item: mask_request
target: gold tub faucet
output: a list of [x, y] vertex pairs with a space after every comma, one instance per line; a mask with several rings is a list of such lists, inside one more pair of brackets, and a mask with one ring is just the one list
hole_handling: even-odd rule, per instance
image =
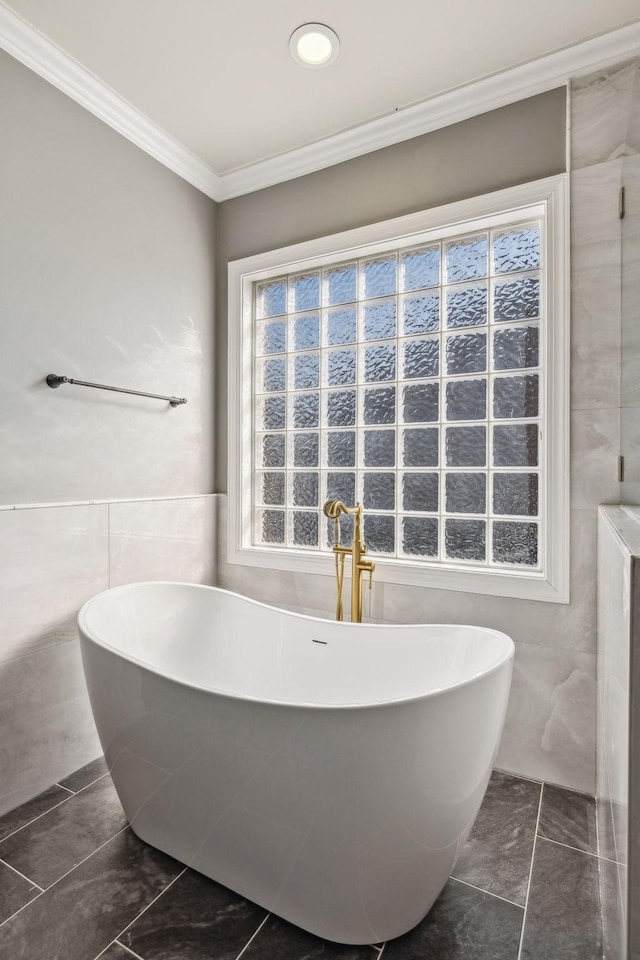
[[[324, 516], [335, 521], [335, 540], [333, 548], [335, 556], [337, 588], [336, 620], [343, 620], [343, 610], [342, 597], [344, 573], [344, 567], [346, 555], [351, 555], [352, 561], [351, 614], [351, 622], [362, 622], [362, 573], [369, 573], [369, 589], [371, 589], [373, 572], [376, 566], [372, 561], [362, 559], [366, 552], [366, 548], [362, 538], [362, 522], [363, 510], [361, 504], [357, 503], [354, 508], [349, 508], [341, 500], [327, 500], [323, 507]], [[339, 521], [342, 514], [353, 515], [354, 519], [353, 539], [351, 548], [341, 547], [340, 542]]]

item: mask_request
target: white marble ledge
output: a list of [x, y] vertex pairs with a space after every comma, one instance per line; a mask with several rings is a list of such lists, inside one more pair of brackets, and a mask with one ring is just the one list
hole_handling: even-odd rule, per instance
[[218, 497], [219, 493], [195, 493], [184, 495], [173, 495], [149, 497], [101, 499], [76, 501], [60, 501], [0, 505], [0, 511], [27, 510], [49, 508], [55, 508], [127, 503], [139, 503], [187, 500]]
[[615, 537], [629, 554], [635, 557], [640, 556], [640, 506], [622, 505], [599, 505], [598, 512], [601, 518], [605, 521]]

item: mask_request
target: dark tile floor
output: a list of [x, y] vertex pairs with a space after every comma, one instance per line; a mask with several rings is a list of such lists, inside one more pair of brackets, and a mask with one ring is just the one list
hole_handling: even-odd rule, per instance
[[495, 771], [478, 818], [453, 875], [426, 919], [409, 933], [386, 944], [354, 947], [326, 942], [299, 929], [141, 842], [129, 829], [103, 759], [99, 759], [0, 819], [0, 960], [231, 960], [476, 960], [602, 960], [598, 869], [609, 865], [596, 857], [594, 800], [585, 795]]

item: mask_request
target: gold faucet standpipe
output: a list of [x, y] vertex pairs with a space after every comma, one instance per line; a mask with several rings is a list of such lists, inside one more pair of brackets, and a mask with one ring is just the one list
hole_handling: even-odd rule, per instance
[[[369, 590], [372, 585], [372, 575], [376, 565], [371, 561], [362, 559], [366, 553], [366, 549], [362, 536], [362, 520], [363, 512], [361, 504], [357, 503], [354, 508], [349, 508], [341, 500], [327, 500], [323, 507], [323, 513], [329, 519], [335, 520], [335, 540], [333, 548], [335, 557], [337, 589], [336, 620], [343, 620], [343, 610], [342, 599], [345, 559], [347, 554], [351, 555], [352, 563], [351, 616], [351, 622], [362, 622], [362, 573], [369, 573]], [[340, 546], [340, 518], [342, 514], [354, 516], [354, 527], [352, 545], [351, 549]]]

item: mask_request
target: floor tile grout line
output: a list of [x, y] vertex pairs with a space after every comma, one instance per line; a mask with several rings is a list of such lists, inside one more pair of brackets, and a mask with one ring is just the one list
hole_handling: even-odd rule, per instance
[[262, 921], [237, 956], [235, 960], [239, 960], [245, 952], [253, 941], [258, 935], [269, 919], [273, 915], [269, 912]]
[[58, 787], [66, 791], [71, 796], [75, 795], [75, 791], [74, 791], [69, 788], [64, 786], [60, 783], [56, 782], [52, 785]]
[[0, 847], [3, 842], [26, 828], [64, 804], [74, 797], [78, 796], [84, 791], [108, 775], [108, 772], [99, 777], [76, 792], [72, 791], [58, 783], [53, 784], [53, 786], [58, 786], [67, 791], [69, 795], [65, 797], [57, 803], [18, 828], [0, 839]]
[[620, 862], [609, 858], [603, 857], [597, 854], [571, 845], [548, 837], [543, 834], [538, 834], [539, 839], [558, 845], [595, 858], [599, 860], [603, 860], [612, 863], [618, 863]]
[[509, 899], [501, 896], [483, 888], [477, 886], [454, 876], [451, 876], [450, 879], [463, 884], [473, 889], [514, 906], [524, 911], [524, 906]]
[[531, 857], [529, 875], [527, 885], [522, 923], [521, 935], [517, 957], [517, 960], [521, 960], [527, 917], [527, 913], [529, 902], [529, 897], [535, 857], [539, 825], [541, 815], [544, 791], [544, 780], [541, 784], [538, 808]]
[[[86, 790], [93, 785], [106, 777], [111, 772], [108, 770], [88, 783], [84, 784], [81, 788], [76, 791], [72, 791], [72, 795], [77, 796], [84, 792]], [[70, 789], [63, 786], [64, 785], [58, 784], [65, 789]]]
[[133, 920], [126, 924], [119, 933], [115, 937], [116, 940], [125, 934], [125, 932], [137, 922], [150, 907], [160, 899], [184, 874], [188, 868], [185, 864], [182, 869], [133, 919]]
[[130, 828], [128, 823], [127, 825], [105, 841], [90, 854], [77, 863], [72, 868], [43, 890], [44, 891], [34, 898], [9, 917], [0, 923], [0, 928], [13, 919], [23, 910], [30, 906], [43, 896], [47, 892], [53, 889], [59, 883], [79, 867], [86, 862], [109, 843]]
[[137, 953], [132, 950], [124, 944], [117, 939], [112, 943], [115, 943], [137, 960], [143, 960], [143, 958]]
[[37, 887], [41, 891], [39, 892], [44, 892], [44, 888], [20, 871], [18, 870], [6, 861], [0, 858], [0, 863], [7, 867], [23, 879], [33, 886]]

